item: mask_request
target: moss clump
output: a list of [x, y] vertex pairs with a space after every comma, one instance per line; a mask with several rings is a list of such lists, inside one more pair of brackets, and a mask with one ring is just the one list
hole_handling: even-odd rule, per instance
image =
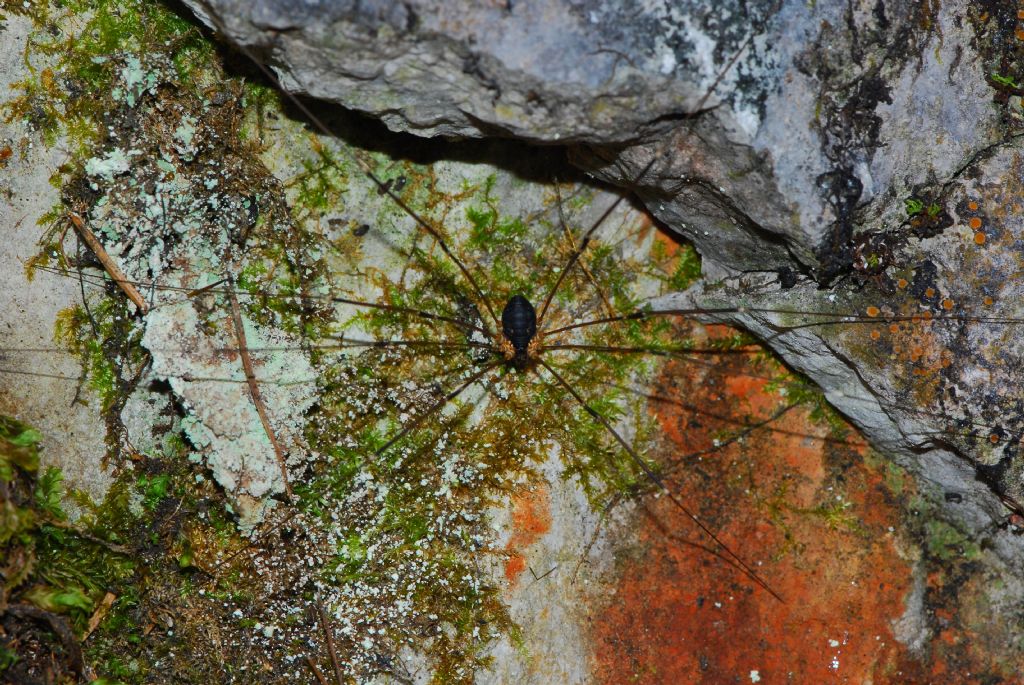
[[959, 558], [970, 560], [977, 559], [981, 552], [979, 545], [967, 535], [947, 522], [939, 519], [933, 519], [925, 522], [924, 529], [925, 540], [929, 554], [944, 561]]
[[62, 507], [62, 474], [54, 466], [39, 472], [39, 444], [43, 437], [30, 427], [10, 417], [0, 416], [0, 556], [6, 561], [0, 571], [0, 623], [4, 628], [0, 642], [0, 677], [6, 682], [28, 682], [48, 671], [60, 682], [70, 682], [85, 675], [80, 639], [87, 629], [89, 618], [103, 603], [105, 593], [132, 575], [133, 564], [114, 542], [81, 526], [70, 524]]
[[210, 49], [196, 28], [161, 4], [142, 0], [92, 0], [55, 3], [40, 0], [32, 3], [4, 2], [4, 11], [30, 15], [38, 28], [30, 40], [25, 54], [31, 76], [15, 85], [23, 94], [5, 104], [9, 119], [26, 117], [41, 130], [49, 143], [64, 135], [78, 156], [85, 158], [106, 134], [103, 128], [104, 116], [118, 96], [133, 98], [148, 86], [143, 77], [133, 82], [139, 92], [120, 92], [116, 83], [117, 73], [123, 57], [157, 52], [169, 54], [180, 65], [179, 78], [187, 79], [199, 53]]

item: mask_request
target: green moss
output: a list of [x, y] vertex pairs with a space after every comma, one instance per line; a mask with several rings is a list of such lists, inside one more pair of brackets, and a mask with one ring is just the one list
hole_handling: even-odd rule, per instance
[[80, 357], [83, 368], [82, 380], [101, 398], [101, 412], [106, 413], [118, 406], [123, 396], [124, 382], [121, 369], [126, 369], [130, 373], [144, 363], [146, 357], [139, 344], [141, 332], [133, 323], [124, 301], [119, 298], [109, 298], [101, 301], [90, 308], [75, 307], [59, 312], [55, 326], [54, 340], [60, 347]]
[[964, 558], [970, 560], [977, 559], [982, 551], [976, 542], [948, 522], [938, 519], [932, 519], [925, 522], [924, 527], [927, 549], [932, 556], [945, 561], [957, 558]]
[[[90, 0], [83, 2], [65, 2], [60, 5], [40, 1], [33, 3], [30, 14], [39, 28], [30, 39], [28, 64], [33, 65], [37, 59], [48, 66], [30, 69], [30, 77], [15, 85], [22, 95], [5, 104], [8, 118], [27, 117], [43, 131], [45, 139], [51, 144], [61, 135], [66, 137], [79, 159], [84, 159], [105, 135], [103, 126], [104, 114], [113, 109], [116, 90], [113, 86], [120, 59], [125, 55], [165, 54], [184, 63], [197, 63], [187, 58], [206, 44], [194, 26], [158, 3], [141, 0]], [[64, 33], [65, 27], [79, 27], [81, 18], [86, 18], [85, 25], [71, 33]], [[20, 3], [11, 3], [6, 9], [15, 11]]]
[[775, 392], [785, 396], [790, 404], [806, 406], [810, 409], [809, 418], [819, 425], [825, 425], [829, 427], [832, 439], [841, 440], [846, 438], [850, 430], [845, 420], [827, 401], [822, 391], [814, 385], [806, 378], [787, 371], [779, 377], [769, 382], [766, 386], [766, 391]]
[[994, 83], [1014, 89], [1018, 89], [1021, 87], [1012, 76], [1003, 75], [996, 72], [991, 72], [990, 77]]
[[[37, 473], [40, 434], [27, 426], [7, 417], [0, 417], [0, 467], [0, 476], [5, 482], [4, 497], [0, 504], [0, 551], [8, 562], [2, 574], [2, 593], [6, 603], [26, 602], [49, 612], [66, 616], [75, 630], [80, 633], [105, 593], [122, 585], [134, 572], [134, 565], [129, 556], [115, 549], [111, 542], [116, 539], [116, 532], [110, 529], [94, 529], [86, 522], [68, 523], [61, 502], [63, 496], [62, 475], [58, 469], [50, 467], [41, 475]], [[13, 666], [19, 655], [17, 644], [7, 644], [6, 639], [17, 640], [17, 635], [6, 635], [0, 642], [8, 657], [5, 665], [0, 664], [0, 672]], [[31, 658], [31, 654], [20, 654], [20, 658]]]

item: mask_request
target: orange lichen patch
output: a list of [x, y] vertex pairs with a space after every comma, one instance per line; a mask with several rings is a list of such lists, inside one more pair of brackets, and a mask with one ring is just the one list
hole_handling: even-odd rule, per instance
[[989, 442], [993, 444], [998, 444], [1000, 440], [1000, 436], [995, 433], [993, 433], [989, 435]]
[[706, 336], [709, 341], [728, 339], [736, 335], [736, 329], [720, 324], [711, 324], [706, 326], [694, 325], [694, 334], [699, 336], [701, 335]]
[[928, 298], [932, 298], [935, 296], [935, 292], [934, 288], [930, 287], [928, 287], [925, 291], [925, 296]]
[[[659, 402], [656, 418], [671, 439], [664, 468], [675, 493], [786, 601], [782, 604], [722, 560], [713, 546], [666, 498], [648, 499], [637, 536], [641, 552], [624, 563], [614, 597], [592, 611], [593, 681], [601, 683], [750, 683], [753, 671], [761, 683], [818, 682], [893, 682], [883, 677], [907, 656], [892, 634], [892, 623], [902, 614], [911, 583], [911, 569], [898, 552], [890, 527], [899, 528], [897, 513], [881, 476], [862, 463], [863, 446], [855, 438], [832, 438], [826, 429], [809, 423], [806, 410], [791, 409], [760, 429], [749, 429], [785, 408], [786, 397], [773, 394], [757, 399], [751, 384], [734, 380], [745, 375], [771, 375], [772, 369], [733, 357], [713, 369], [676, 363], [667, 366], [658, 393], [679, 399], [677, 404]], [[711, 452], [694, 456], [700, 446], [712, 446]], [[697, 413], [681, 410], [684, 404], [699, 408]], [[751, 404], [768, 407], [768, 411], [753, 411]], [[745, 430], [743, 441], [728, 439]], [[739, 397], [730, 388], [743, 389]]]
[[504, 569], [510, 588], [516, 585], [519, 577], [527, 567], [525, 555], [527, 549], [549, 531], [552, 523], [549, 492], [546, 486], [538, 485], [513, 497], [512, 534], [505, 548], [509, 556]]
[[[665, 256], [673, 262], [677, 254], [681, 248], [681, 244], [676, 240], [671, 239], [662, 231], [654, 231], [654, 241], [659, 244]], [[653, 228], [653, 223], [648, 215], [644, 213], [643, 218], [642, 230], [638, 232], [638, 239], [646, 238], [646, 228]], [[671, 265], [663, 265], [667, 268]], [[652, 249], [651, 252], [657, 252]]]
[[[932, 327], [933, 314], [928, 310], [910, 316], [910, 321], [900, 325], [892, 325], [889, 329], [891, 335], [886, 337], [886, 364], [890, 374], [905, 389], [912, 391], [914, 399], [921, 406], [931, 406], [939, 393], [940, 371], [949, 366], [950, 353], [940, 336]], [[948, 299], [942, 305], [956, 306], [953, 301]]]
[[753, 378], [749, 376], [738, 376], [724, 379], [723, 383], [726, 396], [744, 401], [749, 411], [755, 415], [767, 415], [777, 403], [777, 399], [764, 391], [764, 387], [767, 382], [764, 378]]
[[986, 233], [979, 231], [974, 234], [974, 242], [978, 245], [983, 245], [986, 241]]
[[976, 231], [981, 228], [982, 222], [980, 218], [976, 217], [971, 217], [968, 222], [971, 229]]
[[875, 317], [879, 315], [880, 311], [878, 307], [873, 306], [869, 306], [866, 310], [867, 315], [870, 317]]
[[870, 333], [870, 338], [871, 336], [872, 340], [878, 340], [881, 336], [881, 332], [877, 329], [872, 329]]
[[946, 297], [941, 304], [943, 309], [949, 311], [953, 309], [954, 303], [952, 299]]
[[1019, 40], [1024, 41], [1024, 29], [1017, 29], [1014, 34], [1017, 40]]
[[991, 306], [992, 305], [994, 301], [992, 297], [990, 296], [985, 296], [983, 299], [983, 304], [987, 306]]
[[897, 282], [897, 287], [900, 289], [905, 289], [909, 284], [909, 282], [904, 278], [899, 278]]
[[979, 206], [977, 202], [972, 200], [968, 203], [968, 207], [971, 211], [975, 211], [977, 210]]

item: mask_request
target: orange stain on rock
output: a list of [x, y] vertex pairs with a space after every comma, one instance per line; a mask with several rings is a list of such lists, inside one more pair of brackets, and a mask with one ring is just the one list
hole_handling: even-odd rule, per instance
[[517, 583], [520, 575], [526, 570], [527, 566], [525, 554], [528, 548], [535, 543], [550, 530], [552, 521], [550, 509], [549, 491], [546, 486], [539, 485], [513, 496], [512, 534], [504, 550], [509, 556], [504, 568], [506, 579], [510, 587], [514, 587]]
[[[645, 501], [647, 515], [637, 536], [643, 553], [624, 563], [613, 601], [593, 609], [594, 683], [749, 683], [754, 670], [762, 684], [801, 682], [876, 683], [906, 655], [892, 633], [892, 622], [902, 614], [911, 583], [911, 568], [901, 558], [889, 527], [899, 525], [882, 477], [863, 465], [864, 446], [853, 434], [834, 438], [825, 427], [810, 424], [805, 408], [786, 409], [786, 396], [765, 391], [764, 377], [779, 371], [733, 355], [712, 369], [676, 362], [667, 365], [657, 394], [679, 401], [658, 403], [655, 417], [671, 444], [662, 471], [674, 492], [786, 601], [782, 604], [720, 558], [721, 551], [665, 498]], [[749, 426], [767, 421], [766, 426], [752, 431]], [[742, 432], [742, 440], [728, 440]]]
[[[590, 607], [591, 682], [605, 684], [750, 683], [754, 672], [762, 685], [812, 683], [923, 685], [927, 683], [1022, 683], [1012, 665], [999, 660], [1001, 651], [1016, 639], [1017, 625], [993, 625], [989, 618], [991, 577], [979, 574], [962, 586], [963, 574], [919, 556], [927, 547], [910, 515], [900, 518], [900, 504], [908, 510], [917, 496], [911, 479], [892, 474], [884, 457], [864, 458], [868, 451], [854, 433], [836, 434], [810, 420], [805, 407], [787, 408], [786, 393], [766, 392], [766, 379], [778, 375], [779, 367], [741, 355], [721, 355], [696, 365], [674, 360], [663, 369], [652, 408], [666, 446], [661, 461], [663, 478], [676, 496], [786, 601], [782, 604], [723, 559], [723, 552], [665, 497], [641, 499], [627, 553], [616, 557], [617, 581], [613, 588], [595, 593]], [[933, 636], [926, 649], [913, 651], [896, 639], [894, 628], [907, 610], [915, 575], [926, 573], [924, 618]], [[892, 347], [903, 360], [911, 347], [921, 355], [921, 371], [948, 363], [954, 353], [937, 345], [926, 322], [897, 326]]]

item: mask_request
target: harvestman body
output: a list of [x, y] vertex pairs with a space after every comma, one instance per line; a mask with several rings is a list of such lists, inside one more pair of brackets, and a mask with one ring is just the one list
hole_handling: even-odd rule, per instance
[[515, 368], [520, 371], [525, 370], [531, 358], [536, 355], [537, 347], [537, 320], [536, 311], [530, 302], [521, 295], [517, 294], [510, 298], [502, 312], [501, 317], [504, 340], [501, 345], [506, 358], [510, 360]]

